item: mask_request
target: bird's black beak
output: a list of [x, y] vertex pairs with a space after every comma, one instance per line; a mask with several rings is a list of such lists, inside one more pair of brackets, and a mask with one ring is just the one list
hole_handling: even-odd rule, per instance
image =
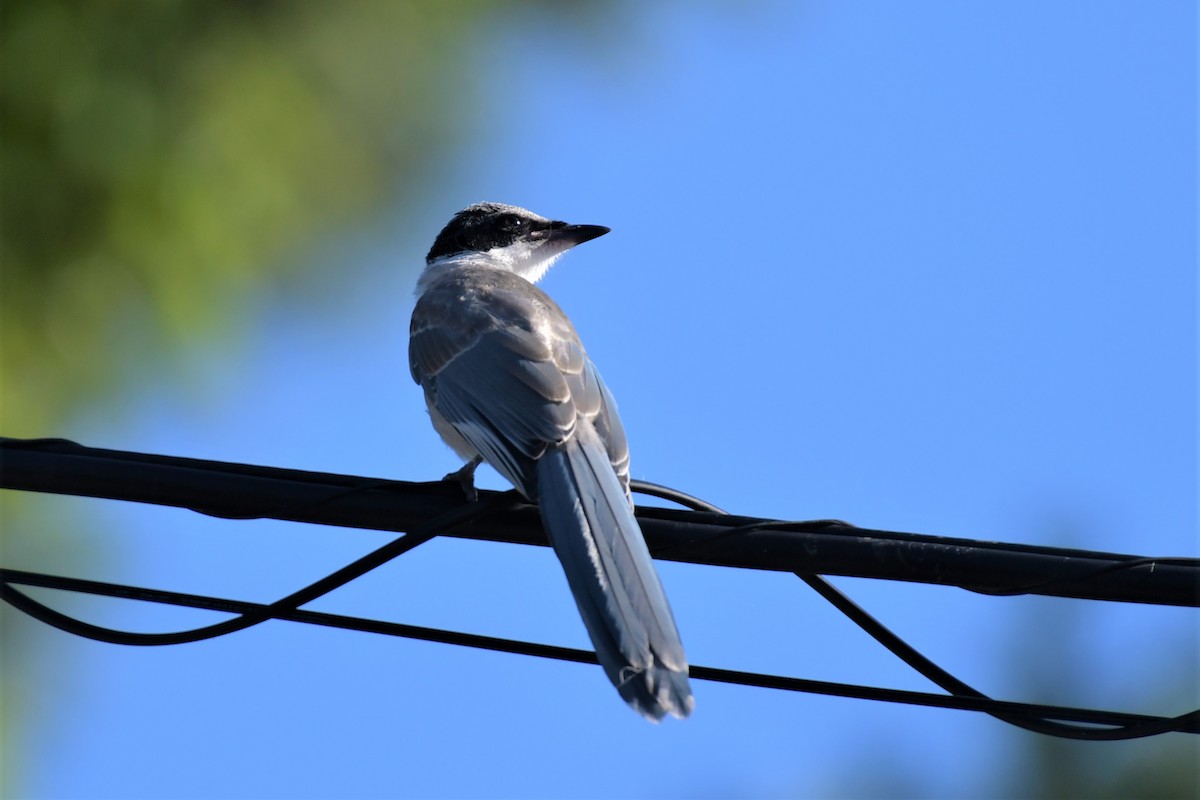
[[574, 246], [599, 237], [612, 231], [607, 226], [591, 225], [572, 225], [561, 223], [555, 223], [550, 229], [549, 241], [563, 243], [569, 246]]

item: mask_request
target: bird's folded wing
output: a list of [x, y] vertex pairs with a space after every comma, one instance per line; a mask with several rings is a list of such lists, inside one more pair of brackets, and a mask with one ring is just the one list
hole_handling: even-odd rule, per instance
[[593, 423], [624, 487], [628, 482], [628, 452], [624, 431], [615, 410], [615, 403], [589, 359], [568, 319], [546, 294], [519, 277], [492, 270], [490, 275], [439, 282], [425, 292], [414, 311], [410, 340], [410, 365], [414, 379], [424, 387], [431, 403], [492, 465], [531, 499], [535, 499], [534, 465], [548, 447], [572, 436], [581, 420]]

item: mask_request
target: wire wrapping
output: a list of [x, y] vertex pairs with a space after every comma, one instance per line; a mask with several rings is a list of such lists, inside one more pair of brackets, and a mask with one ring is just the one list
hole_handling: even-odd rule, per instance
[[[329, 575], [273, 603], [262, 604], [123, 586], [5, 569], [0, 571], [0, 598], [50, 625], [74, 634], [106, 642], [131, 645], [163, 645], [199, 641], [245, 629], [269, 619], [281, 619], [595, 664], [595, 655], [585, 651], [301, 610], [303, 605], [431, 539], [520, 508], [520, 498], [514, 493], [486, 492], [477, 503], [458, 504], [409, 529], [408, 533]], [[1138, 738], [1172, 731], [1200, 733], [1200, 710], [1169, 718], [993, 700], [934, 664], [823, 579], [808, 572], [796, 571], [796, 575], [903, 661], [949, 693], [951, 697], [693, 666], [691, 677], [739, 684], [986, 712], [1003, 721], [1039, 733], [1072, 739], [1105, 740]], [[33, 585], [237, 613], [233, 619], [187, 631], [164, 633], [134, 633], [101, 627], [64, 615], [13, 587], [13, 583]], [[239, 518], [270, 516], [292, 520], [301, 512], [311, 514], [341, 498], [392, 486], [392, 482], [334, 476], [336, 486], [314, 500], [311, 494], [295, 506], [277, 505], [269, 514], [195, 508], [206, 513]], [[995, 587], [988, 593], [1013, 594], [1035, 591], [1123, 571], [1163, 565], [1195, 568], [1196, 559], [1149, 559], [1115, 555], [1110, 563], [1091, 567], [1087, 574], [1074, 569], [1068, 578], [1049, 578], [1019, 586]], [[704, 550], [716, 544], [765, 529], [785, 530], [856, 529], [843, 521], [829, 520], [793, 523], [759, 520], [729, 527], [714, 536], [672, 546]], [[728, 516], [714, 505], [665, 487], [639, 482], [636, 491], [669, 500], [710, 515]], [[7, 452], [41, 448], [91, 450], [63, 440], [0, 440], [0, 444]], [[226, 472], [248, 476], [266, 472], [317, 475], [241, 465], [220, 465]], [[217, 463], [122, 453], [143, 464], [179, 462], [213, 465]], [[6, 455], [1, 485], [13, 488], [12, 462]], [[670, 547], [654, 549], [661, 558]]]

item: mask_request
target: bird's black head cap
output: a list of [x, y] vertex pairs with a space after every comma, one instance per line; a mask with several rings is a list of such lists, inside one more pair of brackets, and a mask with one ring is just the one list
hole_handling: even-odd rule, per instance
[[427, 263], [445, 256], [469, 251], [486, 252], [492, 249], [505, 247], [522, 238], [543, 238], [551, 231], [566, 227], [566, 223], [549, 220], [520, 207], [491, 202], [473, 204], [457, 213], [438, 235], [426, 258]]

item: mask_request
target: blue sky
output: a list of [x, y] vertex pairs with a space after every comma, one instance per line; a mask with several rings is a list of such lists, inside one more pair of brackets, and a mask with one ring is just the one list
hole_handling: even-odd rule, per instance
[[[258, 300], [253, 337], [190, 354], [175, 377], [149, 376], [121, 426], [95, 413], [62, 433], [90, 445], [415, 480], [437, 478], [458, 465], [432, 431], [405, 362], [412, 285], [430, 240], [453, 211], [475, 200], [503, 200], [571, 221], [610, 225], [614, 233], [571, 252], [542, 284], [569, 314], [617, 398], [633, 451], [633, 476], [685, 489], [737, 513], [788, 518], [836, 517], [884, 529], [1157, 555], [1197, 555], [1196, 15], [1190, 3], [905, 3], [781, 3], [635, 6], [633, 30], [572, 37], [528, 17], [505, 20], [478, 59], [492, 84], [487, 133], [468, 146], [421, 209], [371, 220], [320, 252], [349, 284], [320, 305], [302, 293]], [[55, 702], [28, 738], [30, 797], [885, 797], [905, 786], [921, 797], [988, 797], [1001, 793], [1035, 737], [977, 715], [697, 683], [694, 717], [653, 727], [626, 709], [597, 668], [280, 623], [195, 645], [141, 650], [92, 643], [31, 626], [51, 658], [37, 669]], [[1177, 714], [1200, 701], [1195, 611], [1038, 598], [986, 598], [947, 588], [840, 579], [835, 583], [940, 664], [1000, 697]], [[269, 602], [383, 543], [384, 534], [270, 522], [226, 522], [172, 510], [66, 498], [55, 502], [101, 519], [91, 578]], [[661, 572], [692, 663], [927, 691], [931, 689], [790, 576], [664, 563]], [[544, 549], [437, 540], [317, 602], [312, 608], [581, 647], [588, 644], [554, 557]], [[88, 618], [146, 631], [191, 627], [209, 616], [112, 602], [88, 604]], [[1070, 744], [1066, 753], [1119, 765], [1162, 749], [1162, 740], [1114, 745]], [[17, 567], [57, 571], [54, 553], [30, 553]]]

